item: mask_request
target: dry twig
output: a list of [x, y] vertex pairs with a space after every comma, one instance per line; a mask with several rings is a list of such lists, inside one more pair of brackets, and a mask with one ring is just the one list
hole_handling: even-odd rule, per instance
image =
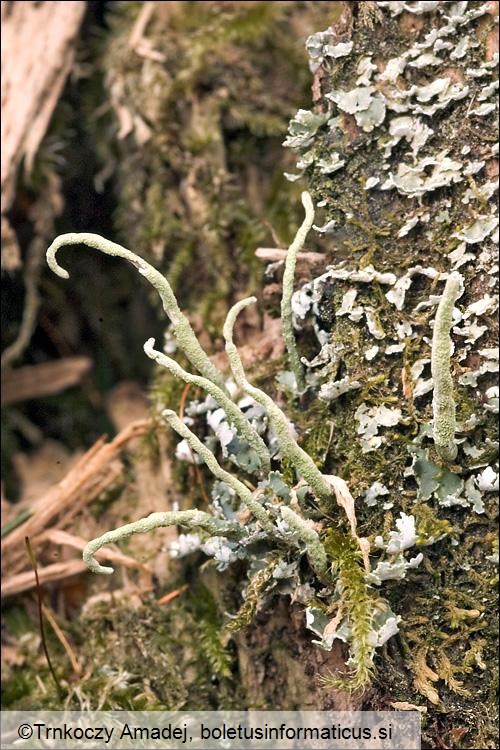
[[[144, 419], [131, 423], [108, 444], [103, 436], [83, 455], [63, 480], [42, 495], [32, 507], [32, 514], [26, 521], [16, 528], [2, 541], [3, 564], [2, 596], [6, 597], [32, 588], [36, 584], [33, 571], [29, 570], [23, 540], [28, 535], [35, 550], [45, 543], [60, 544], [80, 549], [84, 546], [83, 540], [63, 530], [75, 515], [117, 480], [124, 468], [118, 457], [125, 444], [146, 433], [150, 426], [150, 420]], [[87, 569], [81, 559], [73, 559], [40, 567], [38, 571], [41, 584], [64, 579], [82, 572]], [[110, 559], [144, 570], [145, 566], [120, 553], [107, 550]]]

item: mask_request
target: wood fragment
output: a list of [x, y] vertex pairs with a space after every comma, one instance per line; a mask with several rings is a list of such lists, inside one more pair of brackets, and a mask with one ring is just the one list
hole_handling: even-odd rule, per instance
[[76, 39], [87, 4], [80, 0], [72, 2], [61, 2], [47, 0], [43, 2], [1, 2], [2, 31], [2, 85], [1, 104], [3, 117], [1, 134], [2, 150], [1, 179], [2, 212], [8, 211], [14, 198], [17, 171], [21, 163], [30, 171], [39, 146], [44, 136], [68, 74], [73, 64]]
[[[54, 581], [58, 581], [87, 571], [87, 567], [82, 560], [73, 559], [67, 561], [55, 563], [38, 569], [39, 580], [41, 585]], [[24, 572], [9, 576], [2, 580], [2, 586], [1, 593], [2, 599], [34, 588], [36, 584], [35, 573], [31, 570], [25, 570]]]
[[[65, 478], [40, 497], [38, 501], [32, 505], [32, 514], [30, 518], [15, 529], [2, 540], [3, 567], [4, 575], [14, 576], [24, 570], [27, 564], [23, 540], [28, 535], [35, 549], [40, 544], [39, 537], [53, 525], [57, 528], [68, 524], [77, 512], [97, 497], [121, 475], [124, 466], [117, 459], [122, 448], [130, 441], [146, 433], [150, 426], [150, 420], [137, 420], [126, 427], [108, 444], [103, 436], [86, 452], [67, 474]], [[82, 561], [68, 561], [78, 563], [78, 567], [69, 573], [64, 568], [64, 575], [60, 574], [63, 569], [51, 566], [45, 569], [45, 576], [50, 568], [50, 580], [67, 576], [86, 569]], [[26, 578], [16, 582], [16, 586], [23, 585], [22, 590], [31, 587], [26, 582], [32, 578]], [[11, 590], [6, 584], [14, 585], [9, 578], [3, 585], [2, 595]], [[56, 563], [63, 566], [68, 563]], [[42, 581], [43, 568], [40, 572]]]
[[[255, 254], [257, 258], [269, 262], [275, 262], [285, 260], [288, 251], [286, 249], [276, 248], [266, 248], [262, 247], [256, 249]], [[297, 253], [297, 262], [303, 261], [302, 262], [310, 264], [325, 264], [325, 255], [321, 253], [309, 251], [301, 251]]]
[[3, 406], [60, 393], [65, 389], [79, 384], [84, 376], [91, 369], [92, 361], [89, 357], [68, 357], [50, 362], [16, 368], [3, 372], [1, 380], [2, 392], [1, 402]]

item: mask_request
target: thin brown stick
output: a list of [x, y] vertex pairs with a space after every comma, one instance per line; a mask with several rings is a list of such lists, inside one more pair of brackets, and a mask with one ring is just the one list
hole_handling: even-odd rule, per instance
[[[208, 505], [210, 501], [205, 489], [202, 475], [196, 462], [196, 458], [190, 446], [188, 444], [188, 448], [192, 458], [192, 464], [194, 469], [195, 477], [205, 503]], [[179, 407], [179, 418], [183, 421], [186, 400], [189, 391], [191, 387], [191, 383], [187, 383], [182, 392]]]
[[175, 598], [183, 593], [189, 588], [188, 583], [179, 588], [166, 594], [157, 600], [157, 604], [162, 605], [167, 603], [171, 601]]
[[183, 389], [179, 405], [179, 418], [183, 421], [185, 405], [187, 395], [191, 387], [191, 383], [187, 383]]
[[53, 667], [50, 657], [48, 649], [45, 635], [43, 615], [42, 594], [38, 574], [36, 559], [30, 543], [29, 537], [25, 536], [25, 543], [29, 559], [34, 571], [36, 583], [36, 594], [38, 609], [40, 633], [43, 650], [47, 661], [48, 666], [60, 698], [62, 698], [63, 692], [58, 678]]
[[74, 672], [77, 677], [81, 677], [82, 669], [74, 652], [69, 642], [57, 623], [50, 609], [42, 604], [42, 610], [44, 615], [54, 631], [67, 654]]

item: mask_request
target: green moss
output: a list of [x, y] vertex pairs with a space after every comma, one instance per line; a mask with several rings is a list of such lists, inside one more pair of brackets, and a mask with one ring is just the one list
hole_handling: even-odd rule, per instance
[[[183, 305], [200, 309], [205, 323], [211, 311], [210, 296], [229, 302], [234, 293], [255, 284], [261, 269], [253, 252], [269, 236], [264, 221], [290, 228], [289, 196], [297, 191], [281, 176], [288, 156], [284, 156], [280, 145], [289, 119], [299, 100], [307, 101], [309, 81], [304, 51], [289, 29], [299, 23], [302, 35], [329, 21], [330, 15], [323, 4], [260, 2], [256, 4], [227, 3], [222, 6], [202, 2], [180, 3], [165, 23], [165, 6], [153, 13], [147, 25], [147, 38], [164, 61], [157, 62], [130, 51], [130, 28], [143, 8], [139, 3], [111, 3], [107, 17], [110, 31], [101, 46], [96, 72], [113, 90], [113, 108], [109, 130], [100, 128], [96, 138], [107, 168], [116, 163], [113, 175], [119, 199], [114, 222], [122, 241], [140, 254], [155, 260], [173, 283]], [[126, 116], [141, 121], [148, 130], [143, 143], [132, 133], [116, 144], [116, 120]], [[95, 96], [89, 82], [83, 95]], [[94, 119], [88, 118], [91, 133], [95, 128]], [[96, 101], [88, 114], [99, 105]]]
[[232, 659], [228, 648], [228, 644], [223, 629], [223, 618], [220, 607], [208, 588], [200, 583], [191, 593], [189, 599], [189, 608], [194, 621], [199, 623], [199, 641], [205, 657], [213, 673], [217, 678], [221, 677], [227, 679], [231, 677], [232, 667]]
[[330, 529], [323, 540], [325, 548], [332, 562], [333, 567], [339, 578], [340, 590], [340, 601], [339, 606], [346, 617], [351, 633], [349, 645], [351, 655], [352, 673], [344, 677], [339, 677], [332, 675], [323, 678], [324, 684], [338, 689], [350, 691], [362, 690], [371, 682], [373, 667], [373, 646], [371, 642], [372, 625], [376, 601], [369, 590], [359, 548], [353, 538], [346, 533]]
[[[72, 624], [62, 624], [82, 667], [82, 677], [77, 680], [72, 676], [67, 657], [58, 641], [49, 631], [49, 648], [56, 671], [65, 689], [69, 708], [76, 710], [100, 709], [105, 710], [219, 710], [240, 708], [244, 701], [232, 677], [232, 657], [220, 642], [221, 618], [207, 591], [197, 587], [195, 591], [166, 605], [160, 605], [151, 597], [145, 597], [140, 607], [131, 606], [131, 600], [118, 599], [98, 604]], [[61, 709], [60, 703], [48, 671], [32, 656], [22, 667], [12, 667], [4, 677], [3, 705], [11, 710], [46, 709]], [[32, 627], [30, 622], [24, 633], [30, 633]]]
[[411, 510], [416, 519], [417, 545], [427, 545], [443, 536], [451, 534], [456, 530], [452, 524], [448, 519], [438, 517], [432, 507], [422, 503], [420, 504], [412, 505]]
[[265, 567], [254, 575], [246, 590], [245, 601], [233, 620], [232, 618], [226, 625], [227, 632], [234, 632], [242, 629], [249, 625], [254, 618], [259, 606], [262, 604], [262, 592], [272, 578], [274, 570], [279, 559], [277, 556], [273, 555]]

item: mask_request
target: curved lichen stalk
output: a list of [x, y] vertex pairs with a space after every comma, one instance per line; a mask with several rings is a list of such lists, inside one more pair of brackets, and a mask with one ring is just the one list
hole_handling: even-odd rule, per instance
[[161, 413], [172, 428], [183, 438], [187, 441], [189, 445], [203, 460], [207, 465], [213, 475], [231, 487], [237, 494], [252, 514], [259, 522], [263, 529], [274, 535], [275, 529], [267, 514], [261, 502], [257, 499], [258, 495], [251, 493], [249, 489], [239, 480], [220, 466], [212, 452], [199, 439], [182, 421], [174, 411], [166, 409]]
[[102, 574], [109, 575], [114, 572], [114, 568], [100, 565], [94, 558], [95, 553], [104, 546], [120, 541], [132, 535], [148, 532], [160, 527], [179, 526], [189, 529], [201, 528], [213, 536], [223, 536], [236, 539], [243, 538], [245, 531], [239, 524], [221, 520], [199, 510], [187, 510], [183, 511], [157, 512], [137, 521], [122, 526], [106, 533], [88, 543], [83, 550], [83, 560], [92, 572]]
[[433, 437], [437, 451], [444, 461], [453, 461], [457, 455], [457, 446], [455, 441], [456, 421], [456, 409], [453, 388], [453, 381], [450, 368], [452, 343], [450, 333], [453, 320], [453, 309], [456, 301], [461, 294], [462, 288], [462, 276], [456, 272], [450, 275], [446, 282], [436, 314], [432, 341], [431, 370], [433, 381]]
[[161, 273], [146, 261], [127, 249], [96, 234], [90, 233], [67, 233], [57, 237], [47, 250], [47, 262], [52, 271], [62, 278], [69, 279], [69, 273], [58, 264], [56, 257], [58, 250], [65, 245], [72, 245], [83, 244], [111, 256], [121, 257], [130, 262], [149, 282], [157, 291], [162, 301], [163, 307], [172, 324], [172, 333], [179, 347], [184, 353], [193, 366], [205, 377], [217, 384], [221, 390], [226, 391], [224, 380], [222, 375], [212, 363], [207, 355], [200, 345], [187, 318], [180, 309], [172, 289]]
[[305, 210], [305, 218], [288, 250], [286, 258], [283, 279], [283, 287], [281, 305], [281, 315], [283, 327], [283, 334], [291, 368], [296, 380], [297, 388], [299, 392], [303, 391], [305, 384], [302, 364], [298, 353], [293, 325], [292, 306], [292, 301], [297, 253], [301, 250], [314, 221], [314, 207], [311, 197], [308, 192], [303, 192], [301, 197], [303, 206]]
[[246, 378], [242, 363], [237, 349], [233, 342], [233, 331], [236, 318], [242, 309], [256, 302], [255, 296], [238, 301], [229, 311], [225, 322], [223, 331], [226, 351], [234, 378], [240, 388], [266, 409], [271, 424], [275, 432], [283, 456], [291, 461], [298, 473], [302, 476], [318, 499], [330, 510], [333, 502], [331, 486], [314, 463], [312, 459], [296, 442], [291, 432], [289, 422], [284, 414], [275, 403], [273, 399], [258, 388], [250, 384]]
[[204, 377], [191, 374], [185, 370], [174, 360], [161, 352], [154, 349], [155, 338], [150, 338], [144, 345], [144, 350], [147, 356], [154, 360], [157, 364], [167, 369], [175, 376], [183, 380], [187, 383], [195, 385], [205, 390], [218, 404], [224, 410], [227, 417], [240, 434], [255, 451], [261, 463], [262, 472], [266, 474], [270, 471], [270, 453], [263, 440], [242, 412], [219, 386]]
[[[355, 672], [350, 682], [357, 686], [365, 683], [369, 676], [374, 646], [370, 642], [371, 608], [359, 551], [347, 562], [336, 548], [326, 549], [311, 521], [285, 506], [274, 512], [264, 504], [265, 496], [258, 490], [253, 492], [241, 481], [221, 467], [211, 451], [171, 409], [161, 412], [168, 423], [204, 461], [213, 475], [233, 489], [262, 530], [271, 546], [303, 546], [312, 569], [320, 581], [331, 583], [331, 564], [338, 569], [342, 604], [349, 617], [352, 633], [352, 649]], [[57, 238], [47, 252], [47, 260], [53, 271], [65, 279], [69, 275], [56, 261], [57, 249], [66, 244], [86, 244], [107, 254], [122, 257], [131, 262], [159, 293], [165, 310], [172, 322], [172, 329], [178, 345], [201, 375], [190, 374], [167, 355], [154, 349], [154, 339], [149, 339], [144, 346], [145, 353], [176, 376], [203, 389], [215, 399], [235, 428], [259, 456], [263, 470], [269, 472], [270, 454], [263, 440], [242, 412], [230, 399], [222, 377], [201, 347], [187, 319], [180, 310], [169, 284], [156, 269], [128, 250], [97, 235], [84, 233], [63, 235]], [[348, 537], [348, 546], [360, 541], [356, 533], [353, 501], [345, 484], [338, 477], [324, 477], [310, 456], [297, 444], [286, 416], [269, 396], [247, 381], [239, 354], [233, 342], [233, 331], [236, 317], [242, 309], [257, 300], [250, 298], [239, 302], [230, 309], [224, 327], [226, 350], [234, 378], [238, 386], [265, 409], [279, 444], [282, 456], [291, 462], [297, 473], [308, 485], [324, 509], [331, 510], [335, 495], [350, 521], [353, 538]], [[221, 519], [200, 510], [188, 510], [156, 513], [108, 532], [87, 543], [82, 557], [92, 572], [111, 575], [113, 568], [100, 565], [93, 556], [102, 547], [139, 533], [145, 533], [160, 527], [176, 525], [188, 529], [200, 529], [211, 536], [244, 542], [248, 534], [243, 523]], [[291, 362], [299, 362], [293, 334], [290, 302], [293, 289], [293, 275], [296, 253], [302, 244], [312, 221], [312, 203], [308, 194], [303, 194], [303, 201], [306, 211], [306, 218], [289, 250], [282, 307], [286, 339]]]

